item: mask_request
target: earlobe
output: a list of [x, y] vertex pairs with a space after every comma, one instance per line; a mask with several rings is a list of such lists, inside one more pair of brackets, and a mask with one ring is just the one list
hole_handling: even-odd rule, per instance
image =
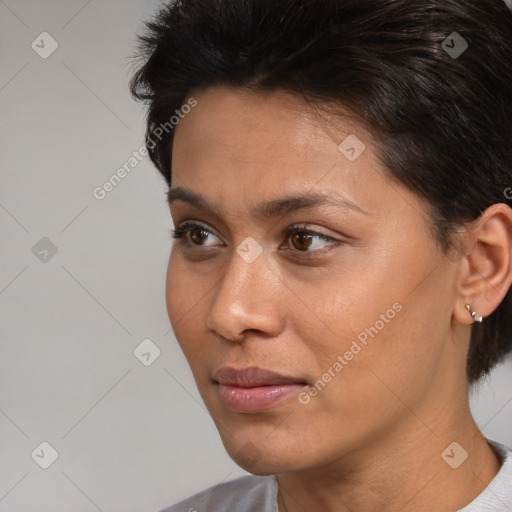
[[461, 323], [469, 324], [483, 320], [497, 308], [507, 293], [512, 283], [512, 208], [502, 203], [491, 206], [476, 220], [473, 227], [466, 236], [471, 240], [470, 249], [463, 259], [460, 285], [459, 290], [460, 294], [454, 317]]
[[468, 304], [466, 304], [466, 308], [474, 320], [475, 322], [482, 323], [483, 319], [483, 317], [478, 315], [477, 312], [472, 310], [470, 305]]

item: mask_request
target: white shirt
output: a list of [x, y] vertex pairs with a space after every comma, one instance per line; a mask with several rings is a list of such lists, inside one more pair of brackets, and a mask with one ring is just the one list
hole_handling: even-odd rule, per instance
[[[277, 501], [277, 494], [278, 488], [276, 476], [247, 476], [211, 487], [160, 512], [279, 512]], [[499, 472], [482, 493], [471, 502], [457, 512], [512, 512], [512, 450], [502, 444], [488, 440], [491, 447], [499, 458], [501, 465]]]

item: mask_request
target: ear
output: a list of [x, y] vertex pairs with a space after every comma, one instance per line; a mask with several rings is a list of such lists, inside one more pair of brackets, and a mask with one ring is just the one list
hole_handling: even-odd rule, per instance
[[464, 235], [463, 245], [467, 248], [463, 257], [460, 261], [460, 271], [458, 282], [458, 296], [454, 312], [454, 317], [459, 323], [471, 325], [474, 321], [466, 306], [467, 305], [480, 316], [485, 317], [490, 315], [499, 305], [508, 291], [512, 283], [512, 209], [504, 203], [493, 205], [484, 211]]

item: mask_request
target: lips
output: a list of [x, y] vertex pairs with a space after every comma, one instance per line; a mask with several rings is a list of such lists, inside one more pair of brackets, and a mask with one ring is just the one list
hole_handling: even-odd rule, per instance
[[278, 373], [256, 367], [250, 367], [242, 369], [237, 369], [230, 367], [223, 367], [213, 373], [213, 381], [218, 386], [221, 399], [226, 406], [233, 411], [249, 413], [262, 412], [275, 406], [282, 401], [296, 395], [307, 383], [300, 379], [282, 375]]

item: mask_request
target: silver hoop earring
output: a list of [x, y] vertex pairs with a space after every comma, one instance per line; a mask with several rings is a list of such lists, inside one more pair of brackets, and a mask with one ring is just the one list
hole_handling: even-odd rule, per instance
[[467, 303], [466, 308], [470, 313], [472, 317], [475, 321], [480, 323], [483, 321], [483, 317], [479, 316], [476, 312], [472, 310], [470, 305], [468, 304]]

